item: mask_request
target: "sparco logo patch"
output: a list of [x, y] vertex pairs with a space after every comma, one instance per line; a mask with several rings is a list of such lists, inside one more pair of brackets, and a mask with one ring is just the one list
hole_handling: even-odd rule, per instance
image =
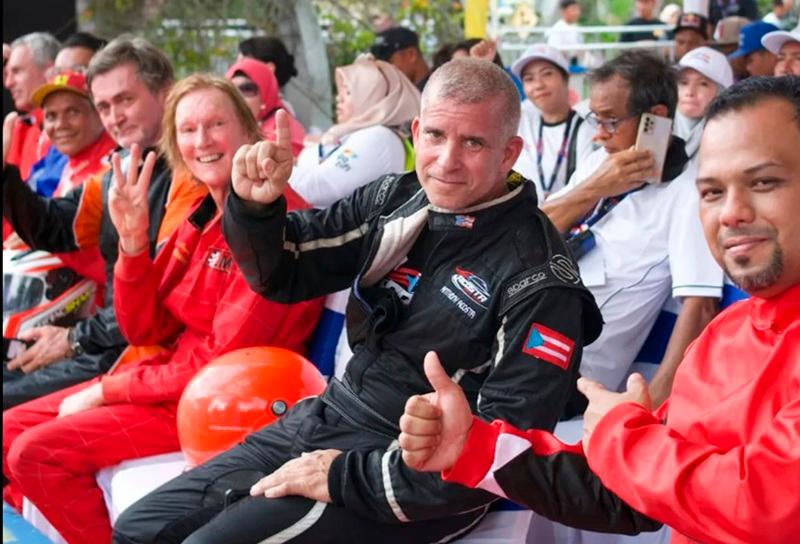
[[507, 296], [511, 297], [530, 286], [537, 284], [547, 278], [547, 275], [543, 272], [536, 272], [516, 282], [507, 288]]
[[580, 280], [580, 276], [570, 259], [562, 255], [554, 255], [550, 261], [550, 268], [554, 275], [561, 280], [567, 283], [577, 284]]
[[486, 308], [486, 305], [490, 297], [489, 289], [486, 283], [483, 279], [471, 272], [457, 267], [455, 274], [451, 275], [451, 280], [455, 287], [470, 300], [482, 308]]

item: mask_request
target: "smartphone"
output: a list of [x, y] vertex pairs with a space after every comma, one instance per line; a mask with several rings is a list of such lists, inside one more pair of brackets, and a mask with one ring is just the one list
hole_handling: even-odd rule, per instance
[[660, 183], [666, 155], [672, 135], [672, 120], [668, 118], [654, 115], [649, 113], [644, 113], [641, 117], [639, 125], [635, 147], [638, 150], [649, 149], [655, 160], [656, 166], [655, 170], [658, 174], [644, 179], [648, 183], [655, 184]]

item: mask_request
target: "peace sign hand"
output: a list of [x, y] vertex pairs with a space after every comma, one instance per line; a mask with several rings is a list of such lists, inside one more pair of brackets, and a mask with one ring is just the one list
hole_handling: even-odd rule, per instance
[[279, 198], [283, 193], [292, 171], [293, 162], [288, 113], [281, 109], [276, 112], [276, 142], [262, 141], [252, 145], [245, 145], [239, 148], [233, 159], [232, 182], [235, 193], [244, 201], [262, 204], [270, 204]]
[[109, 212], [113, 223], [117, 230], [120, 240], [120, 248], [125, 254], [136, 255], [147, 249], [149, 242], [148, 232], [149, 226], [149, 207], [147, 198], [148, 190], [156, 160], [156, 154], [152, 151], [148, 153], [141, 171], [137, 177], [137, 167], [141, 159], [141, 149], [138, 144], [134, 144], [131, 149], [129, 168], [127, 173], [123, 173], [119, 153], [114, 153], [112, 157], [112, 166], [113, 170], [112, 183], [109, 193]]

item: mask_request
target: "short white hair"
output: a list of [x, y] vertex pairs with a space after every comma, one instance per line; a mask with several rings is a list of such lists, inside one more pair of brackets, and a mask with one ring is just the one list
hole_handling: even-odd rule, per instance
[[421, 99], [423, 113], [432, 98], [441, 98], [451, 100], [463, 104], [472, 104], [486, 101], [488, 99], [496, 99], [499, 103], [500, 117], [499, 122], [503, 125], [504, 132], [509, 138], [517, 134], [520, 118], [520, 95], [510, 76], [501, 68], [489, 61], [471, 58], [459, 58], [445, 63], [432, 74], [423, 91]]
[[54, 62], [56, 56], [60, 48], [60, 43], [55, 37], [48, 33], [44, 32], [34, 32], [22, 36], [14, 40], [11, 44], [11, 49], [24, 45], [29, 49], [35, 62], [40, 69], [44, 69]]

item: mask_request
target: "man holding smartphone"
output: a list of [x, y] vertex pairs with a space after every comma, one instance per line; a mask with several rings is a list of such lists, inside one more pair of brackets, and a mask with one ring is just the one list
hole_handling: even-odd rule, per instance
[[[644, 52], [626, 52], [591, 73], [590, 113], [586, 119], [596, 130], [594, 140], [602, 145], [579, 166], [568, 185], [543, 203], [542, 208], [559, 230], [581, 243], [572, 243], [583, 281], [595, 297], [601, 309], [606, 325], [599, 340], [585, 349], [581, 366], [582, 375], [598, 381], [611, 390], [619, 389], [666, 301], [671, 297], [681, 300], [682, 306], [665, 353], [650, 385], [650, 392], [657, 406], [668, 396], [674, 374], [686, 347], [716, 314], [722, 290], [723, 275], [704, 242], [697, 211], [697, 196], [694, 188], [695, 168], [688, 164], [682, 140], [675, 138], [669, 143], [662, 172], [654, 172], [656, 161], [649, 151], [634, 148], [642, 114], [673, 118], [678, 95], [674, 72], [666, 63]], [[643, 181], [655, 175], [659, 183], [648, 184]]]

